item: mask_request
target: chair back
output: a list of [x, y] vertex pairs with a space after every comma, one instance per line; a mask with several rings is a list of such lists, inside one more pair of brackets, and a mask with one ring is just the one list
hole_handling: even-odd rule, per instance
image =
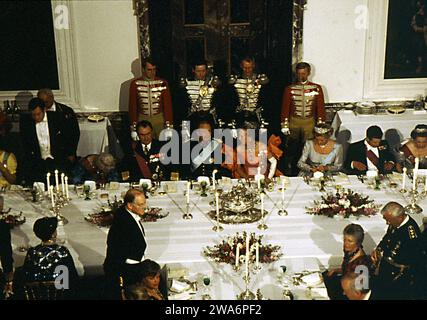
[[39, 281], [37, 282], [29, 282], [24, 285], [24, 294], [26, 300], [63, 300], [65, 293], [65, 289], [57, 289], [55, 286], [55, 281]]

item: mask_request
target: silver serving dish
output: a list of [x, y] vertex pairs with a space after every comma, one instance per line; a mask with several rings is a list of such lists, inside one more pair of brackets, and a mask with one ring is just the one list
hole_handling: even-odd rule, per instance
[[376, 104], [372, 102], [360, 102], [356, 104], [356, 113], [359, 114], [364, 115], [369, 114], [367, 115], [375, 114], [376, 112]]
[[246, 187], [243, 183], [239, 183], [239, 184], [235, 186], [228, 192], [221, 194], [220, 201], [221, 206], [224, 210], [232, 212], [237, 214], [246, 212], [254, 207], [259, 201], [259, 194], [255, 190]]

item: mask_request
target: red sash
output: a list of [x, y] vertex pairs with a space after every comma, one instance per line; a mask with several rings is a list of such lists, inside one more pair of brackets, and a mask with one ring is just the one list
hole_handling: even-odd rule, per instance
[[379, 164], [379, 159], [372, 150], [370, 150], [366, 152], [366, 155], [369, 160], [378, 168]]
[[152, 175], [151, 171], [148, 165], [146, 160], [138, 153], [136, 151], [136, 143], [133, 144], [133, 149], [136, 160], [140, 169], [142, 173], [144, 178], [151, 179]]

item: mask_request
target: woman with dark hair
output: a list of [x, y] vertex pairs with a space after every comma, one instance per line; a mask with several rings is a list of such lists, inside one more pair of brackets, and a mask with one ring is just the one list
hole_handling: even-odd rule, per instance
[[138, 280], [135, 284], [126, 287], [125, 291], [125, 295], [126, 299], [131, 300], [165, 300], [165, 298], [162, 294], [159, 289], [160, 279], [160, 274], [161, 268], [159, 264], [151, 260], [147, 259], [139, 264], [139, 267], [136, 275]]
[[413, 169], [415, 164], [415, 158], [419, 158], [419, 168], [423, 169], [427, 169], [427, 125], [423, 124], [419, 124], [412, 130], [411, 135], [411, 139], [403, 145], [400, 149], [400, 155], [398, 158], [401, 166], [407, 167], [409, 169]]
[[315, 172], [319, 171], [325, 173], [334, 173], [340, 171], [343, 165], [343, 147], [335, 141], [330, 138], [334, 130], [326, 123], [316, 124], [313, 131], [314, 135], [314, 140], [307, 140], [304, 146], [303, 152], [298, 162], [297, 166], [301, 171], [300, 175], [311, 175]]
[[[58, 222], [56, 217], [45, 217], [39, 219], [34, 223], [33, 230], [36, 236], [41, 240], [41, 244], [30, 248], [27, 253], [24, 264], [22, 269], [24, 276], [26, 282], [45, 281], [54, 281], [60, 275], [64, 277], [66, 276], [65, 272], [68, 272], [69, 287], [73, 289], [78, 276], [73, 259], [69, 251], [66, 247], [56, 244], [57, 230], [56, 232]], [[66, 271], [57, 269], [58, 266], [63, 266], [67, 268]]]
[[340, 300], [345, 299], [341, 285], [341, 279], [344, 275], [354, 273], [358, 267], [365, 266], [368, 272], [371, 266], [371, 261], [369, 256], [365, 254], [363, 249], [364, 231], [360, 225], [356, 224], [348, 224], [343, 231], [343, 245], [344, 257], [340, 268], [327, 270], [323, 274], [324, 282], [328, 292], [329, 297], [333, 300]]

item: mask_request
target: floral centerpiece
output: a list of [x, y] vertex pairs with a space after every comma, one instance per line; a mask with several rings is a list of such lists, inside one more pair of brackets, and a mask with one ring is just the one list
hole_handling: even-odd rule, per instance
[[360, 216], [372, 216], [376, 214], [380, 206], [374, 203], [374, 200], [368, 198], [370, 196], [364, 196], [349, 189], [343, 189], [334, 193], [330, 193], [321, 197], [321, 200], [314, 201], [314, 207], [306, 207], [307, 213], [315, 215], [321, 215], [329, 217], [339, 216], [347, 218], [351, 215], [359, 217]]
[[[244, 264], [247, 249], [246, 246], [246, 231], [241, 234], [238, 233], [234, 236], [229, 236], [219, 244], [212, 247], [206, 247], [203, 252], [205, 256], [216, 262], [234, 265], [236, 264], [236, 258], [237, 246], [240, 245], [239, 254], [239, 264]], [[250, 262], [254, 264], [256, 257], [256, 244], [258, 241], [259, 247], [259, 263], [270, 263], [278, 260], [282, 254], [280, 251], [280, 246], [276, 245], [264, 244], [262, 242], [262, 235], [257, 237], [255, 233], [251, 233], [249, 242], [250, 258]]]
[[0, 222], [2, 222], [8, 224], [13, 227], [16, 226], [18, 226], [24, 224], [26, 221], [26, 219], [22, 212], [21, 212], [18, 214], [10, 213], [11, 209], [6, 210], [8, 211], [0, 212]]

